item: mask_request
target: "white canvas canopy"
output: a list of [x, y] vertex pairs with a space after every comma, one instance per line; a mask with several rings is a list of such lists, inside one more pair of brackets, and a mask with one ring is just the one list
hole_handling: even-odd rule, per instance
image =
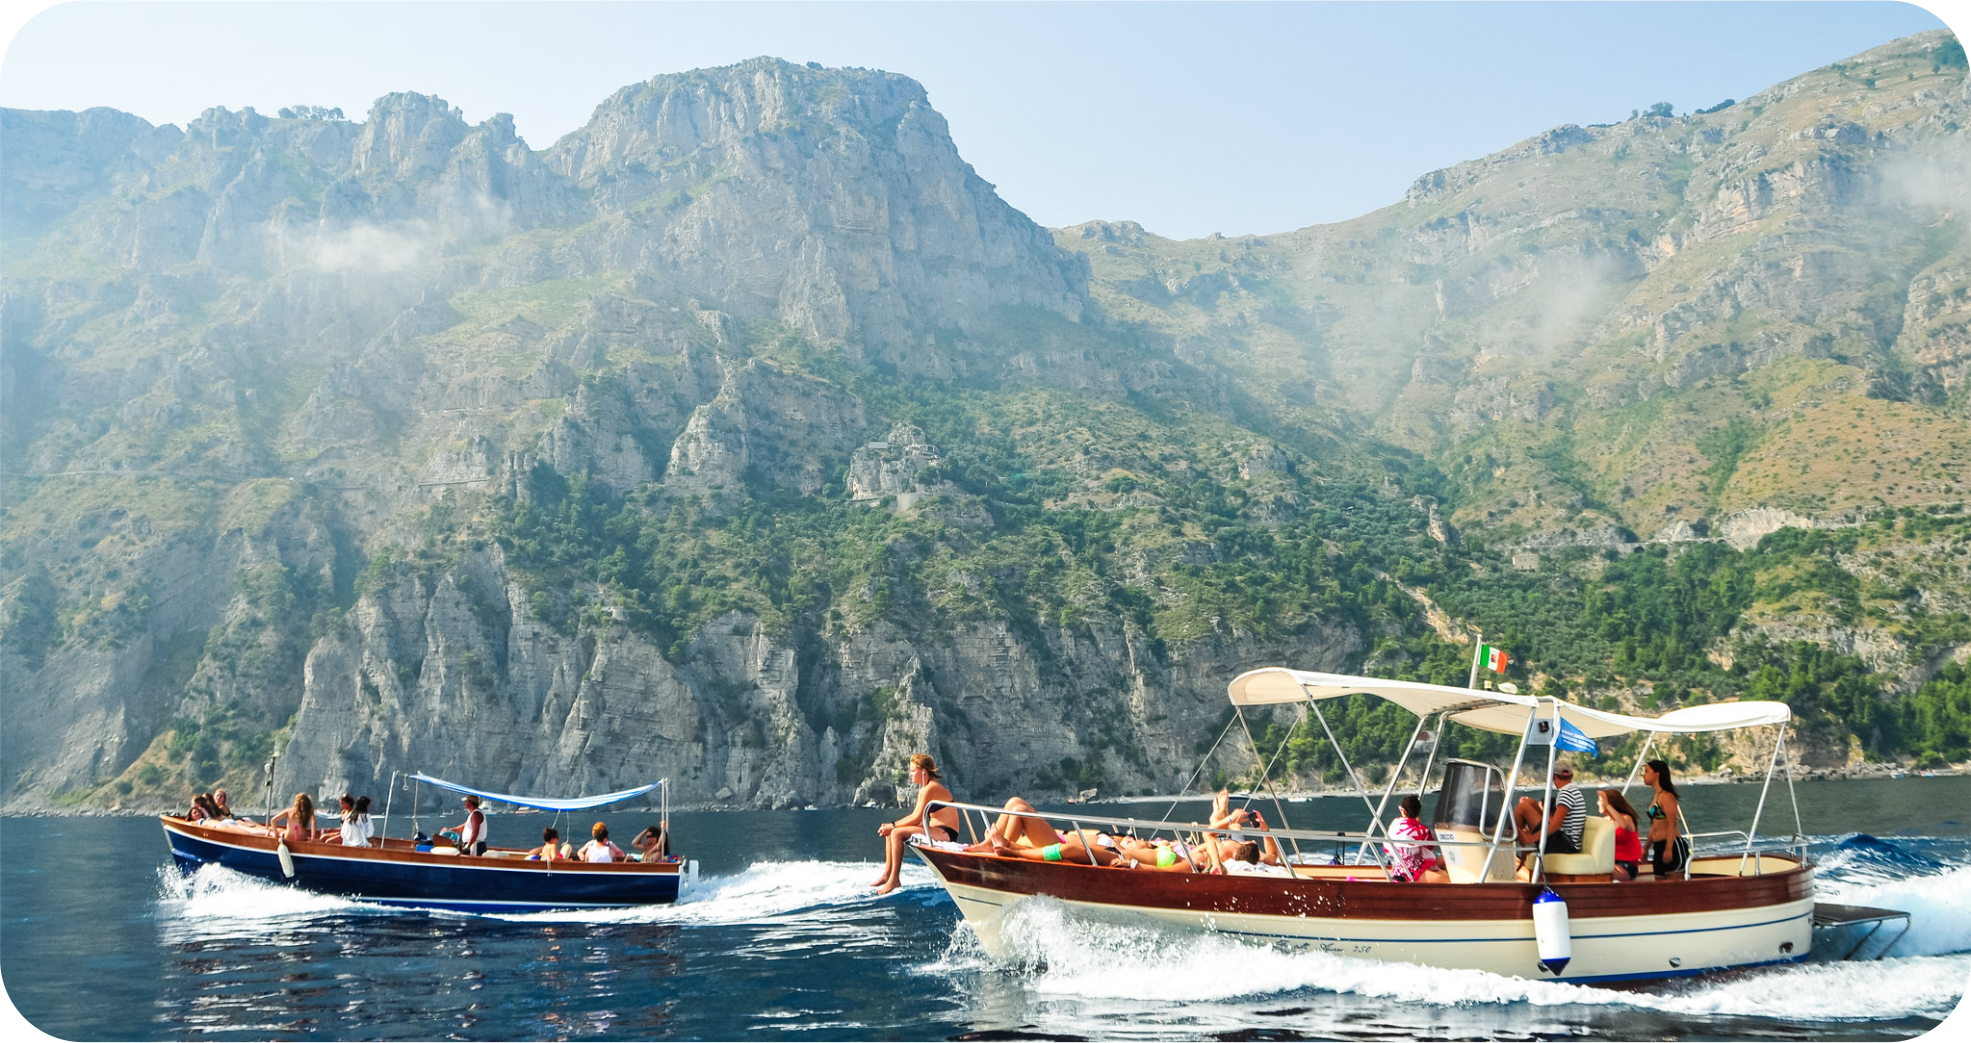
[[[1272, 667], [1242, 673], [1229, 684], [1228, 693], [1234, 706], [1247, 706], [1331, 699], [1353, 694], [1368, 694], [1396, 703], [1420, 717], [1447, 711], [1452, 721], [1482, 730], [1517, 735], [1524, 733], [1529, 715], [1545, 700], [1537, 697], [1414, 682], [1388, 680]], [[1641, 718], [1555, 701], [1560, 716], [1588, 736], [1597, 739], [1642, 731], [1664, 733], [1701, 733], [1784, 723], [1790, 719], [1790, 708], [1784, 703], [1769, 701], [1729, 702], [1686, 707], [1655, 718]]]

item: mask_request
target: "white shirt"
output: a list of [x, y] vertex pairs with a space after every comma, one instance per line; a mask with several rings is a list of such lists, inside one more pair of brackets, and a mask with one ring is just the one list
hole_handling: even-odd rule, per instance
[[607, 841], [596, 841], [592, 840], [582, 848], [582, 857], [585, 862], [604, 863], [615, 861], [612, 847]]
[[[487, 814], [482, 810], [476, 810], [468, 813], [464, 827], [461, 831], [461, 848], [470, 848], [476, 843], [484, 839], [484, 835], [487, 830]], [[475, 829], [475, 817], [477, 821], [477, 829]]]

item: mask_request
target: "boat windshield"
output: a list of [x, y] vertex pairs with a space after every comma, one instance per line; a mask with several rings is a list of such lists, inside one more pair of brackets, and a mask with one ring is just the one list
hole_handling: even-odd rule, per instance
[[1445, 762], [1442, 788], [1439, 794], [1433, 824], [1438, 829], [1466, 828], [1488, 833], [1494, 829], [1504, 799], [1502, 774], [1495, 768], [1478, 762], [1454, 759]]

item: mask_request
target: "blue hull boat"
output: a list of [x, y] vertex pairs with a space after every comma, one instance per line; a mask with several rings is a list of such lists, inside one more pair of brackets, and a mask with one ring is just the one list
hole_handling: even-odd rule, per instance
[[337, 843], [299, 842], [285, 845], [260, 827], [210, 826], [164, 815], [161, 820], [177, 865], [188, 873], [206, 865], [219, 865], [244, 874], [313, 891], [385, 904], [475, 912], [522, 912], [561, 909], [624, 907], [674, 902], [691, 875], [683, 860], [591, 864], [572, 861], [530, 861], [525, 850], [491, 848], [481, 856], [418, 850], [409, 839], [389, 838], [370, 848], [344, 847]]

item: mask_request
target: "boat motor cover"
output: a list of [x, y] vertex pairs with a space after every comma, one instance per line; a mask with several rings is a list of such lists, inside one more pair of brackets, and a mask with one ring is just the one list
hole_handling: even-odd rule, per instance
[[600, 795], [565, 799], [526, 797], [499, 793], [473, 788], [428, 776], [421, 773], [414, 773], [410, 778], [449, 790], [507, 804], [551, 811], [573, 811], [602, 806], [635, 797], [655, 789], [667, 780], [661, 780], [637, 788]]

